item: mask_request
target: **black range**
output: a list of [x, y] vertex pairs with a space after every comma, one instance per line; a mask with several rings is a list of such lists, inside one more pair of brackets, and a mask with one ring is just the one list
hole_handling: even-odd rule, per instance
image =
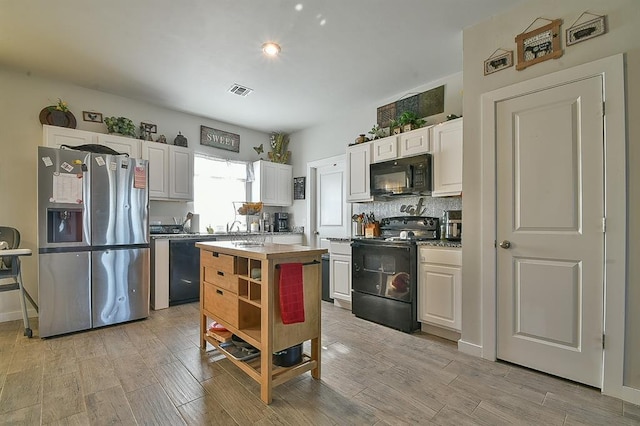
[[355, 239], [352, 243], [352, 312], [358, 317], [378, 323], [406, 332], [412, 332], [420, 328], [417, 316], [417, 271], [418, 259], [417, 241], [439, 240], [439, 219], [434, 217], [401, 216], [381, 219], [381, 233], [380, 237]]

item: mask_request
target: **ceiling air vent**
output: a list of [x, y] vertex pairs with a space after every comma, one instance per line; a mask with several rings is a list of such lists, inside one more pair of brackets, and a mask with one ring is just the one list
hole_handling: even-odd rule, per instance
[[250, 94], [250, 93], [254, 90], [247, 87], [242, 86], [238, 84], [233, 84], [229, 90], [229, 92], [240, 96], [244, 97]]

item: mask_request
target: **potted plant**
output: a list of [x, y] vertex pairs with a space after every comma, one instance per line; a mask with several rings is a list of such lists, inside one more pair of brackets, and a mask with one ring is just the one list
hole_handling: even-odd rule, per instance
[[271, 161], [276, 163], [287, 164], [291, 152], [287, 150], [287, 148], [289, 141], [289, 136], [284, 133], [273, 133], [270, 140], [271, 152], [268, 152], [268, 156]]
[[136, 137], [135, 130], [136, 128], [132, 120], [124, 117], [105, 117], [104, 121], [110, 134], [115, 133], [120, 134], [125, 136]]
[[372, 135], [372, 140], [383, 138], [386, 136], [386, 131], [382, 128], [380, 128], [378, 124], [375, 124], [372, 128], [368, 133]]
[[399, 117], [398, 115], [397, 121], [403, 132], [405, 132], [420, 128], [426, 123], [424, 119], [419, 119], [415, 113], [411, 111], [404, 111]]
[[396, 135], [401, 133], [402, 132], [402, 128], [398, 120], [396, 119], [391, 119], [389, 124], [390, 132], [391, 135]]

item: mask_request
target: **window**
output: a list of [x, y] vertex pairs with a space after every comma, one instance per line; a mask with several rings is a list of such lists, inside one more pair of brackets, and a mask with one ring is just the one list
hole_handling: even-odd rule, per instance
[[[194, 210], [200, 214], [200, 231], [205, 231], [208, 225], [219, 231], [226, 230], [226, 225], [236, 220], [233, 201], [247, 201], [247, 162], [231, 161], [206, 156], [201, 154], [196, 154], [194, 158]], [[246, 227], [245, 223], [240, 225]]]

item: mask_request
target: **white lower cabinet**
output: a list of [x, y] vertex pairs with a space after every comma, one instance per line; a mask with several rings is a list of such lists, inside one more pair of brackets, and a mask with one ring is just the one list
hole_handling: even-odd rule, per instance
[[351, 249], [350, 242], [345, 242], [331, 241], [330, 246], [330, 297], [337, 301], [339, 305], [345, 301], [350, 307], [351, 299], [351, 289], [352, 285], [351, 272]]
[[461, 332], [461, 275], [462, 257], [461, 248], [428, 247], [422, 246], [419, 251], [420, 261], [418, 276], [418, 317], [420, 322], [447, 328], [454, 331]]

